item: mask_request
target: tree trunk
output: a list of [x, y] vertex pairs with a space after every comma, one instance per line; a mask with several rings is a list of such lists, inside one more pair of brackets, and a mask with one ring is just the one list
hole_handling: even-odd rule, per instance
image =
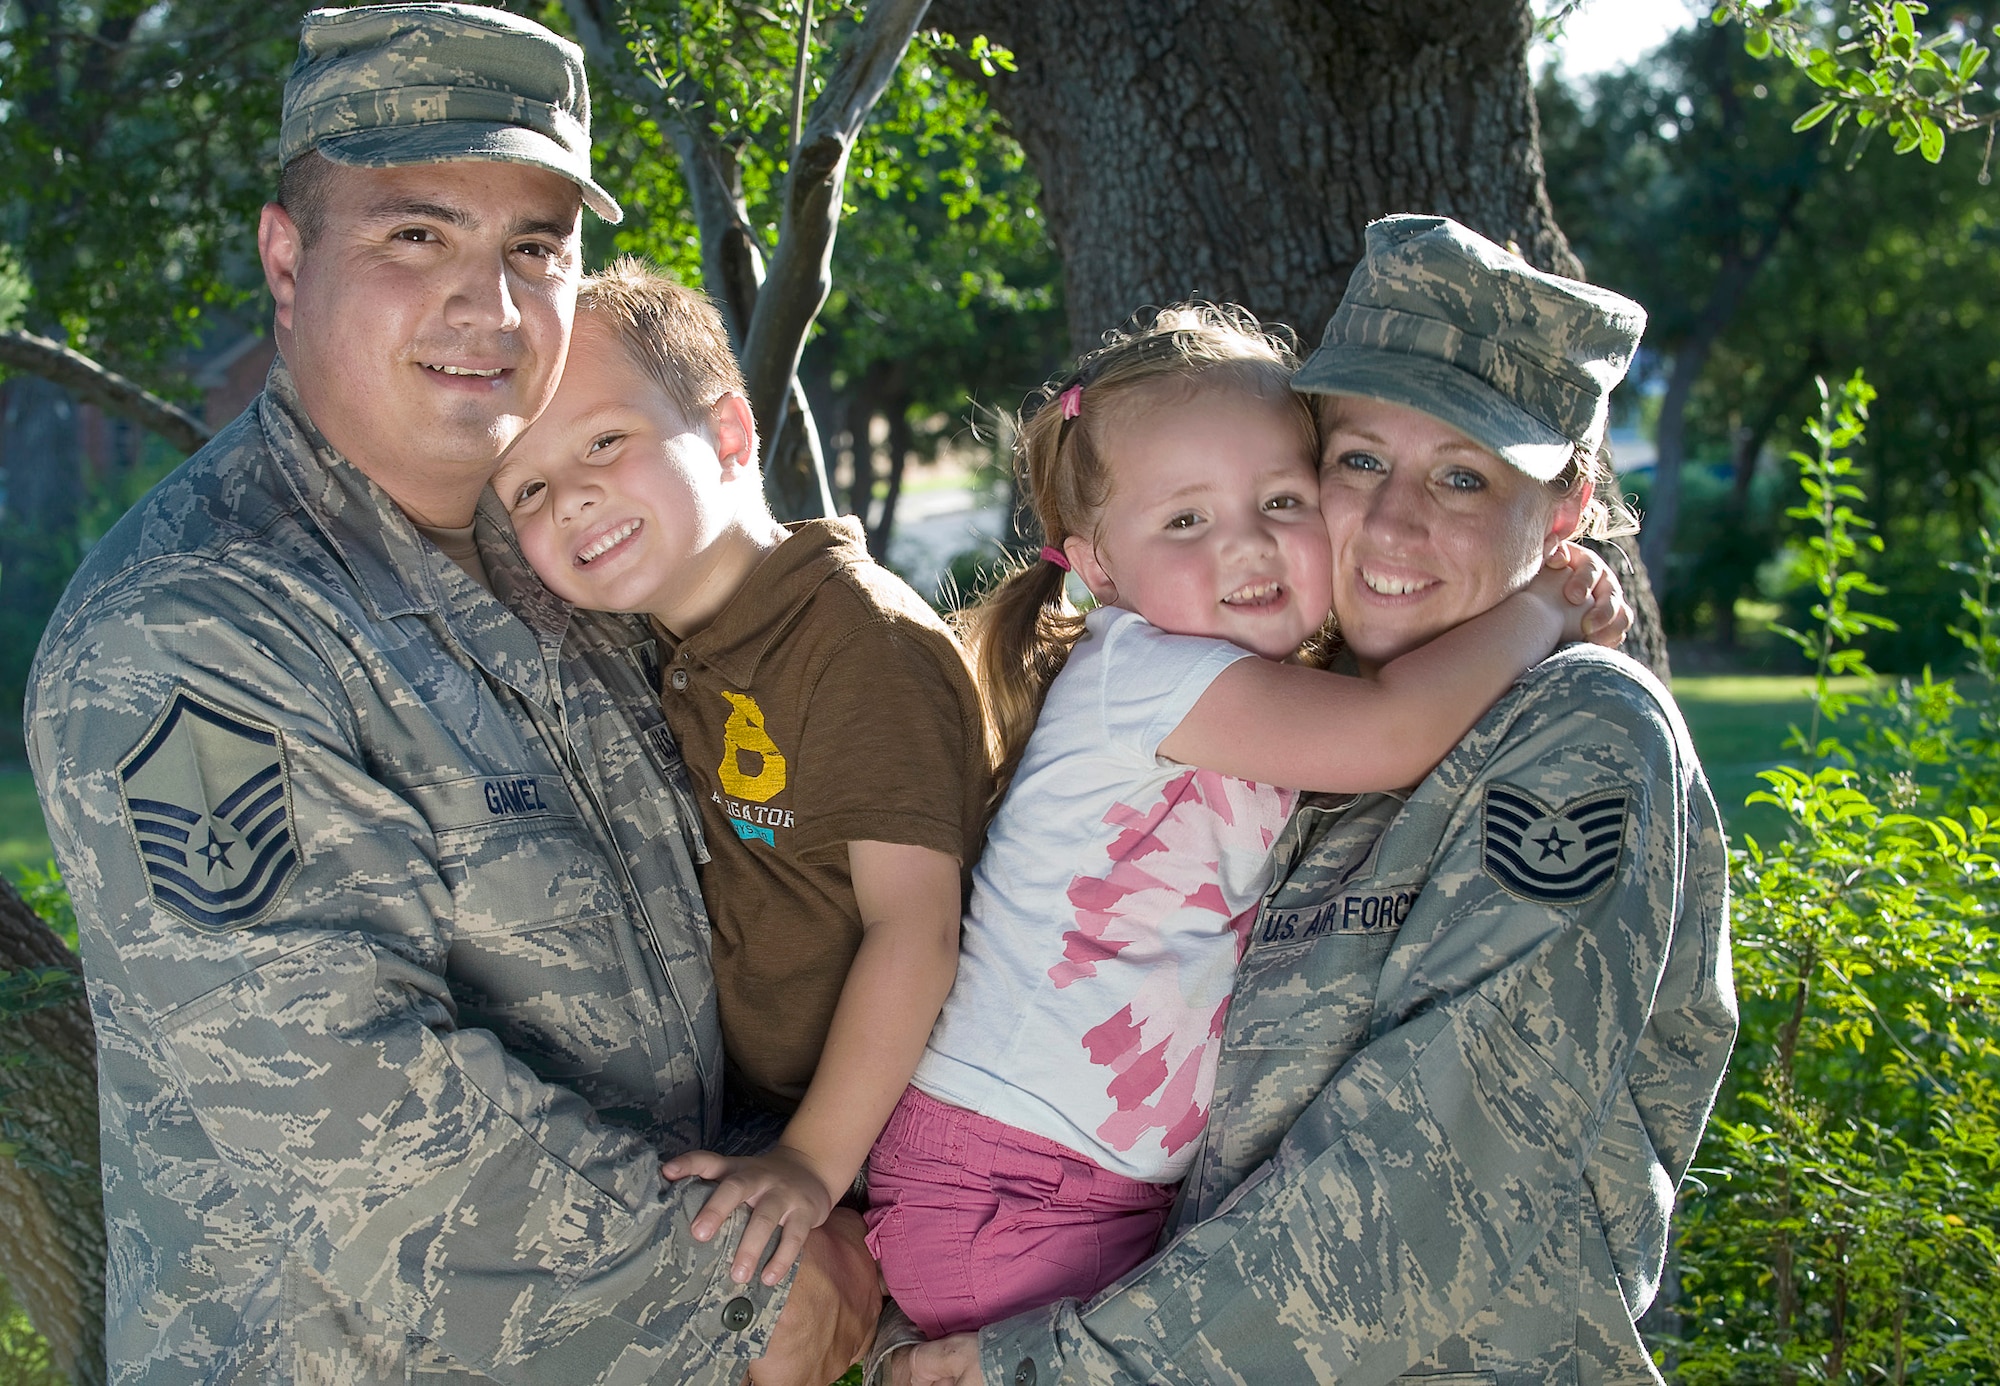
[[887, 403], [887, 474], [884, 500], [879, 520], [869, 533], [868, 544], [871, 555], [879, 562], [886, 563], [889, 545], [893, 532], [897, 507], [910, 454], [914, 446], [914, 436], [908, 417], [912, 402], [906, 393], [898, 392]]
[[[1072, 343], [1081, 352], [1137, 308], [1198, 295], [1237, 302], [1315, 341], [1362, 251], [1366, 222], [1391, 212], [1448, 214], [1559, 274], [1582, 274], [1546, 198], [1528, 55], [1534, 20], [1530, 0], [934, 0], [932, 19], [963, 38], [982, 33], [1013, 51], [1018, 67], [987, 82], [990, 98], [1012, 125], [1043, 188], [1041, 206], [1063, 258]], [[1643, 569], [1635, 567], [1625, 581], [1641, 619], [1627, 648], [1665, 674], [1665, 651]]]
[[870, 514], [875, 476], [873, 449], [870, 440], [873, 417], [871, 401], [865, 394], [856, 394], [848, 400], [845, 410], [847, 434], [850, 440], [851, 476], [848, 492], [847, 512], [859, 518], [865, 527]]
[[0, 1011], [0, 1127], [13, 1154], [0, 1159], [0, 1274], [48, 1344], [55, 1367], [80, 1386], [97, 1386], [107, 1378], [104, 1351], [104, 1230], [99, 1172], [94, 1033], [80, 983], [80, 962], [5, 880], [0, 877], [0, 967], [15, 986], [34, 969], [53, 971], [56, 980], [79, 979], [59, 990], [60, 1002], [27, 1011], [17, 1004]]
[[1664, 591], [1667, 584], [1666, 560], [1678, 518], [1680, 483], [1686, 453], [1685, 426], [1687, 404], [1715, 346], [1739, 310], [1754, 279], [1790, 225], [1804, 190], [1795, 187], [1780, 205], [1777, 216], [1749, 249], [1728, 249], [1707, 300], [1688, 337], [1677, 346], [1658, 421], [1655, 475], [1643, 545], [1644, 562], [1655, 591]]

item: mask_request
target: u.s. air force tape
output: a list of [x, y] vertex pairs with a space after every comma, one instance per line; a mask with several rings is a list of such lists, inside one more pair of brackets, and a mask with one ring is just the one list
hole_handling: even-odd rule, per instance
[[120, 768], [124, 804], [155, 903], [200, 929], [222, 932], [256, 923], [281, 899], [299, 864], [287, 765], [282, 742], [272, 725], [222, 709], [182, 688]]
[[1615, 876], [1625, 834], [1628, 794], [1622, 789], [1593, 793], [1553, 809], [1531, 793], [1509, 784], [1491, 783], [1485, 791], [1482, 856], [1485, 871], [1512, 896], [1540, 903], [1570, 905], [1585, 901], [1602, 889]]

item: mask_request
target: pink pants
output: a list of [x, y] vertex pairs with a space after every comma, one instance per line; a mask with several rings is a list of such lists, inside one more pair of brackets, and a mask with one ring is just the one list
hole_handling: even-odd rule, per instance
[[906, 1090], [869, 1156], [868, 1245], [879, 1261], [889, 1291], [918, 1327], [932, 1337], [972, 1329], [1063, 1298], [1088, 1298], [1151, 1256], [1177, 1186], [1147, 1183], [1117, 1175], [1055, 1142], [934, 1099], [912, 1087]]

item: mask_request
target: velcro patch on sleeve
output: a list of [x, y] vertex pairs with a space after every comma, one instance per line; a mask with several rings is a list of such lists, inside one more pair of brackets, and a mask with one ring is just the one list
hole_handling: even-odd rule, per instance
[[1625, 835], [1629, 797], [1627, 790], [1602, 790], [1554, 808], [1519, 787], [1496, 782], [1487, 786], [1484, 801], [1482, 858], [1485, 872], [1513, 896], [1538, 903], [1574, 906], [1601, 891], [1616, 873]]
[[199, 929], [216, 933], [246, 927], [268, 916], [300, 867], [289, 777], [282, 739], [271, 724], [223, 709], [181, 688], [120, 768], [124, 805], [155, 903]]

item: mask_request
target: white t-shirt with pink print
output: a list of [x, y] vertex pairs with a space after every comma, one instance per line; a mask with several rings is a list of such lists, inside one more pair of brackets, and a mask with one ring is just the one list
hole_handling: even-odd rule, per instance
[[1174, 1182], [1188, 1169], [1211, 1102], [1218, 1046], [1237, 962], [1257, 905], [1271, 882], [1270, 846], [1291, 812], [1297, 794], [1161, 759], [1156, 751], [1223, 669], [1252, 653], [1218, 639], [1167, 634], [1128, 610], [1100, 607], [1049, 692], [1040, 718], [976, 867], [957, 978], [913, 1081], [926, 1094], [1065, 1145], [1115, 1172], [1144, 1181]]

